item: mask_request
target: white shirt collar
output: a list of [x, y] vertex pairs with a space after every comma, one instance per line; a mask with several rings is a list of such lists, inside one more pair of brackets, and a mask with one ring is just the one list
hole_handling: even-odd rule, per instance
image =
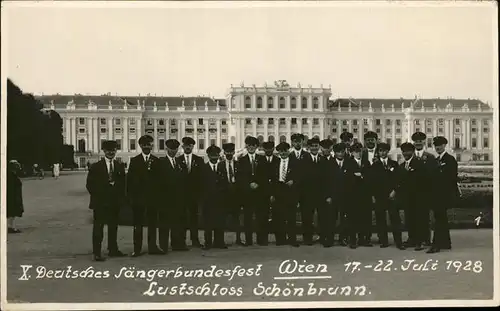
[[370, 153], [374, 153], [375, 152], [375, 148], [373, 149], [368, 149], [369, 154]]
[[438, 158], [441, 159], [443, 159], [441, 158], [445, 155], [446, 151], [442, 151], [444, 152], [440, 154], [438, 154]]
[[343, 163], [343, 160], [340, 160], [336, 158], [337, 163], [340, 165]]
[[151, 156], [151, 154], [145, 155], [147, 154], [142, 153], [143, 159], [145, 160]]
[[288, 162], [289, 158], [284, 158], [286, 159], [281, 158], [281, 162]]
[[417, 157], [422, 157], [424, 152], [423, 148], [422, 150], [416, 150], [416, 152], [415, 153]]
[[404, 162], [407, 163], [409, 165], [413, 158], [413, 156], [408, 160]]
[[388, 162], [388, 158], [380, 158], [381, 161], [385, 164], [389, 163]]
[[356, 162], [360, 163], [361, 161], [361, 159], [353, 158], [357, 161]]
[[108, 163], [108, 164], [112, 162], [114, 159], [115, 158], [111, 159], [105, 157], [106, 163]]
[[303, 149], [298, 150], [294, 149], [294, 152], [297, 157], [300, 157], [302, 150]]

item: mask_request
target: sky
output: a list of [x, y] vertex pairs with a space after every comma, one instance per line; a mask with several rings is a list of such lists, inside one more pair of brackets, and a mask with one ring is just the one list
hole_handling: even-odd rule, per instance
[[268, 7], [264, 6], [202, 7], [175, 8], [171, 6], [134, 8], [102, 7], [59, 7], [55, 5], [40, 7], [9, 7], [1, 14], [7, 29], [6, 33], [8, 74], [24, 91], [39, 94], [103, 94], [177, 96], [207, 95], [224, 98], [231, 84], [260, 85], [283, 79], [294, 85], [332, 86], [333, 97], [375, 98], [432, 97], [476, 98], [490, 102], [494, 99], [495, 85], [494, 76], [499, 68], [495, 60], [496, 15], [492, 5], [471, 7], [461, 6], [453, 7], [447, 6], [419, 7], [412, 5], [314, 6], [300, 7], [296, 6]]

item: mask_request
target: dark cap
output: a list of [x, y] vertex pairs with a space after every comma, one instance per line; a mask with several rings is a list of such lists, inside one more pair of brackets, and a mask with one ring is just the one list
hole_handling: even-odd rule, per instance
[[138, 141], [139, 145], [143, 145], [148, 143], [152, 143], [154, 140], [154, 138], [149, 135], [144, 135], [140, 137]]
[[245, 144], [248, 145], [253, 145], [255, 146], [259, 145], [259, 140], [255, 137], [251, 136], [247, 136], [245, 139]]
[[304, 135], [299, 133], [295, 133], [291, 135], [291, 141], [294, 142], [292, 141], [304, 140]]
[[321, 143], [319, 143], [321, 147], [326, 149], [330, 148], [333, 144], [333, 141], [329, 139], [325, 139], [321, 141], [319, 142]]
[[320, 142], [320, 140], [316, 137], [314, 137], [312, 138], [307, 141], [307, 145], [310, 146], [315, 144], [319, 144]]
[[290, 149], [290, 144], [286, 142], [281, 142], [276, 146], [276, 150], [281, 152], [282, 151], [286, 151]]
[[438, 146], [447, 144], [448, 142], [446, 138], [442, 136], [438, 136], [433, 138], [433, 145]]
[[412, 140], [415, 141], [420, 140], [418, 141], [422, 140], [425, 140], [426, 138], [426, 134], [422, 132], [418, 131], [419, 132], [415, 132], [411, 137]]
[[349, 132], [342, 132], [340, 136], [340, 138], [343, 142], [353, 139], [353, 134]]
[[270, 149], [274, 149], [275, 145], [274, 142], [270, 141], [266, 141], [268, 142], [263, 142], [262, 145], [263, 148], [268, 150]]
[[413, 151], [415, 150], [415, 146], [412, 143], [406, 142], [402, 144], [401, 144], [400, 148], [402, 152], [407, 151]]
[[102, 142], [102, 149], [107, 151], [116, 150], [117, 148], [117, 142], [114, 140], [107, 140]]
[[363, 146], [361, 143], [357, 142], [353, 144], [349, 147], [350, 152], [360, 152], [362, 150]]
[[376, 133], [372, 131], [368, 131], [364, 134], [364, 139], [367, 140], [365, 139], [375, 138], [373, 139], [378, 139], [378, 137], [377, 133]]
[[176, 149], [178, 148], [180, 144], [178, 140], [174, 139], [168, 139], [165, 143], [166, 147], [170, 149]]
[[391, 148], [389, 144], [384, 142], [381, 142], [377, 144], [378, 151], [379, 150], [390, 151]]
[[226, 152], [231, 152], [235, 151], [235, 144], [233, 143], [224, 143], [222, 146], [223, 150]]
[[221, 150], [218, 146], [214, 145], [209, 146], [206, 150], [206, 153], [209, 155], [219, 155], [221, 151]]
[[343, 143], [338, 143], [333, 146], [333, 150], [334, 152], [338, 152], [345, 151], [346, 149], [346, 145]]
[[195, 145], [195, 140], [193, 138], [189, 137], [186, 137], [182, 138], [182, 143], [185, 145]]

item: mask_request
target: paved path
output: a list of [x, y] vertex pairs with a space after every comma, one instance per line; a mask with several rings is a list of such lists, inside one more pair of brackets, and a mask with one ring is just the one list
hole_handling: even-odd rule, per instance
[[[140, 258], [120, 258], [97, 263], [91, 261], [91, 225], [88, 220], [91, 212], [87, 208], [89, 198], [84, 187], [86, 173], [64, 172], [60, 179], [28, 180], [24, 181], [25, 216], [17, 222], [24, 233], [8, 236], [8, 299], [12, 302], [132, 302], [235, 301], [322, 300], [403, 300], [426, 299], [491, 299], [493, 295], [493, 270], [492, 229], [452, 231], [453, 251], [429, 255], [411, 250], [401, 251], [394, 248], [382, 249], [378, 247], [351, 249], [337, 246], [326, 250], [319, 245], [294, 248], [283, 246], [253, 247], [247, 248], [234, 246], [226, 250], [216, 250], [207, 252], [197, 249], [182, 253], [170, 253], [165, 256], [144, 256]], [[320, 267], [317, 272], [295, 272], [290, 276], [317, 276], [330, 278], [310, 280], [301, 279], [289, 280], [273, 279], [289, 275], [281, 275], [277, 269], [283, 261], [293, 259]], [[119, 232], [119, 243], [121, 250], [128, 253], [132, 252], [132, 227], [120, 227]], [[142, 278], [126, 278], [122, 270], [156, 270], [156, 276], [149, 280]], [[413, 260], [417, 263], [436, 263], [436, 271], [403, 271], [409, 265], [406, 260]], [[184, 271], [200, 269], [211, 270], [215, 265], [214, 276], [197, 277], [196, 272], [179, 277], [174, 274]], [[29, 272], [30, 280], [18, 280], [23, 276], [21, 265], [33, 265]], [[170, 291], [176, 290], [177, 294], [163, 295], [157, 291], [160, 286]], [[357, 261], [360, 266], [351, 265], [346, 273], [346, 263]], [[226, 242], [234, 242], [234, 235], [228, 234]], [[71, 278], [73, 272], [88, 278]], [[352, 286], [352, 292], [347, 296], [347, 290], [346, 286]], [[93, 278], [82, 270], [95, 272]], [[50, 270], [65, 270], [51, 275]], [[151, 285], [156, 291], [147, 291]], [[218, 269], [231, 270], [217, 273]], [[282, 288], [276, 297], [277, 288]], [[242, 277], [239, 273], [251, 275]], [[320, 264], [327, 265], [326, 270]], [[72, 272], [66, 272], [69, 266]]]

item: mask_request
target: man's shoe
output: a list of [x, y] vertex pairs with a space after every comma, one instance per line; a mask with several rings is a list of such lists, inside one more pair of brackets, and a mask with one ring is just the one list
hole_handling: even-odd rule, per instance
[[110, 251], [108, 255], [110, 257], [124, 257], [127, 255], [118, 250], [114, 250], [116, 251]]
[[387, 243], [381, 243], [380, 246], [380, 248], [385, 248], [389, 247], [389, 244]]
[[440, 252], [440, 249], [435, 247], [431, 247], [428, 251], [426, 251], [427, 254], [431, 254]]
[[93, 258], [94, 261], [98, 262], [102, 262], [106, 260], [105, 258], [100, 255], [94, 255]]
[[131, 257], [139, 257], [143, 255], [145, 253], [140, 252], [140, 251], [136, 252], [133, 252], [131, 255]]
[[415, 249], [415, 251], [420, 251], [424, 249], [424, 247], [420, 244], [416, 244]]

